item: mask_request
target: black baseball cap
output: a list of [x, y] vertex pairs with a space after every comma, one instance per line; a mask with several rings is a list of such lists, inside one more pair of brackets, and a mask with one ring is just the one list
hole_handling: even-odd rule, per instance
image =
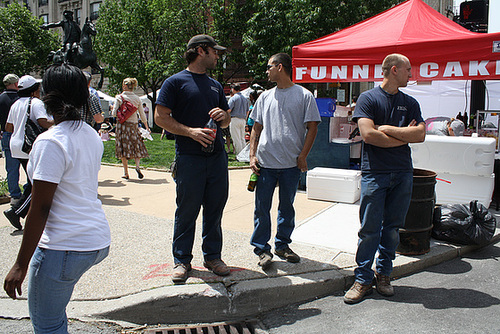
[[197, 45], [205, 44], [217, 50], [224, 51], [226, 50], [226, 48], [217, 44], [213, 37], [204, 34], [200, 34], [195, 36], [190, 39], [187, 45], [187, 49], [189, 49], [199, 46]]

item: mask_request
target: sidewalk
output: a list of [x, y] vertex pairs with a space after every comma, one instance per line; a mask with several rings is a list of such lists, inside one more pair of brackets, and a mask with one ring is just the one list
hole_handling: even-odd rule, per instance
[[[293, 236], [292, 248], [303, 258], [299, 264], [291, 264], [274, 257], [275, 262], [267, 272], [262, 271], [248, 242], [253, 228], [253, 194], [245, 190], [250, 173], [248, 169], [230, 171], [230, 196], [225, 210], [223, 224], [224, 238], [223, 259], [231, 268], [232, 274], [225, 278], [218, 277], [204, 268], [201, 250], [201, 227], [198, 221], [194, 248], [193, 271], [185, 285], [173, 285], [170, 277], [173, 264], [171, 246], [175, 205], [175, 185], [169, 173], [145, 170], [143, 180], [136, 179], [132, 168], [130, 181], [121, 180], [122, 167], [102, 166], [99, 178], [99, 194], [112, 230], [112, 247], [108, 258], [85, 274], [76, 287], [67, 311], [69, 317], [83, 319], [106, 319], [123, 323], [142, 324], [208, 322], [247, 318], [266, 310], [334, 293], [340, 293], [352, 284], [358, 224], [357, 204], [351, 205], [308, 200], [303, 192], [297, 193], [296, 204], [297, 226]], [[431, 251], [427, 255], [413, 257], [396, 256], [394, 277], [407, 275], [473, 250], [474, 247], [458, 247], [432, 241]], [[0, 276], [3, 280], [15, 259], [23, 233], [14, 231], [4, 216], [0, 220], [0, 241], [4, 246], [0, 258]], [[10, 300], [2, 289], [0, 296], [0, 317], [28, 317], [26, 300]], [[499, 229], [493, 242], [500, 240]], [[27, 287], [25, 282], [23, 292], [26, 298]], [[3, 204], [0, 209], [5, 210], [9, 204]], [[277, 216], [274, 204], [273, 219]], [[6, 176], [1, 168], [0, 176]]]

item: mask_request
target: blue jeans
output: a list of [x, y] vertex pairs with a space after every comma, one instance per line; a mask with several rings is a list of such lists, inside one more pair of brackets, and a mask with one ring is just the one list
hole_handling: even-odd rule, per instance
[[293, 205], [300, 177], [300, 170], [296, 167], [284, 169], [275, 169], [261, 168], [259, 177], [256, 185], [255, 196], [254, 229], [250, 243], [255, 247], [254, 252], [258, 255], [265, 251], [270, 251], [271, 247], [268, 242], [271, 237], [271, 226], [270, 211], [272, 204], [273, 194], [278, 183], [279, 185], [279, 201], [277, 221], [277, 233], [275, 239], [275, 250], [285, 249], [291, 242], [291, 235], [295, 226], [295, 211]]
[[413, 172], [373, 173], [363, 172], [361, 183], [360, 217], [361, 227], [358, 233], [359, 239], [356, 260], [358, 266], [355, 270], [355, 280], [362, 284], [371, 284], [374, 274], [372, 267], [376, 251], [379, 253], [376, 263], [376, 269], [379, 274], [390, 276], [393, 267], [392, 262], [395, 258], [395, 251], [399, 243], [399, 228], [404, 227], [406, 215], [411, 201], [413, 181]]
[[175, 263], [189, 264], [193, 258], [192, 251], [195, 234], [196, 219], [203, 205], [202, 234], [202, 249], [205, 262], [221, 258], [222, 244], [222, 232], [221, 223], [223, 211], [228, 197], [228, 159], [225, 150], [209, 156], [195, 155], [179, 155], [177, 159], [176, 188], [177, 196], [176, 200], [177, 206], [175, 217], [174, 231], [172, 248]]
[[9, 191], [11, 198], [16, 198], [16, 199], [21, 197], [21, 190], [19, 186], [19, 175], [20, 163], [18, 159], [12, 157], [10, 147], [10, 140], [12, 133], [8, 132], [3, 132], [1, 142], [2, 150], [5, 156], [5, 166], [7, 173], [7, 182]]
[[53, 333], [51, 334], [68, 333], [67, 324], [66, 307], [70, 300], [75, 285], [83, 274], [94, 265], [102, 261], [109, 254], [109, 247], [100, 250], [80, 252], [76, 251], [60, 251], [44, 249], [37, 247], [30, 264], [28, 287], [28, 301], [30, 317], [34, 328], [35, 333]]

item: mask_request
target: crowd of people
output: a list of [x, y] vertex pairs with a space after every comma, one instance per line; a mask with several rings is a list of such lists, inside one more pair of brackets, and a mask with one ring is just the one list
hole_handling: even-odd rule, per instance
[[[67, 325], [65, 310], [74, 286], [85, 272], [108, 255], [110, 243], [110, 229], [97, 195], [98, 175], [103, 149], [102, 139], [114, 131], [116, 138], [116, 156], [123, 161], [124, 179], [129, 179], [128, 160], [135, 159], [137, 176], [143, 178], [139, 163], [148, 153], [139, 134], [139, 117], [149, 132], [145, 106], [134, 92], [138, 80], [125, 78], [111, 113], [118, 118], [115, 129], [103, 119], [95, 93], [89, 87], [89, 76], [73, 65], [64, 63], [48, 67], [41, 82], [30, 76], [7, 75], [4, 79], [6, 90], [0, 97], [2, 124], [2, 143], [12, 204], [4, 213], [14, 227], [21, 229], [20, 217], [26, 217], [22, 244], [17, 258], [4, 283], [4, 289], [14, 300], [21, 292], [22, 281], [29, 275], [28, 297], [30, 316], [36, 332], [65, 332]], [[232, 97], [227, 101], [222, 85], [208, 75], [226, 49], [208, 35], [195, 35], [187, 44], [185, 53], [186, 69], [166, 79], [159, 93], [155, 114], [155, 122], [167, 132], [175, 135], [176, 153], [173, 174], [176, 185], [176, 204], [172, 248], [174, 263], [172, 281], [182, 284], [188, 279], [192, 266], [196, 219], [202, 209], [202, 249], [205, 267], [217, 275], [226, 276], [232, 273], [222, 258], [223, 238], [221, 222], [229, 191], [228, 157], [222, 130], [229, 128], [237, 154], [245, 147], [245, 131], [250, 132], [249, 145], [250, 169], [258, 177], [255, 190], [254, 230], [250, 240], [259, 266], [268, 271], [273, 262], [270, 212], [274, 191], [277, 186], [279, 199], [274, 254], [291, 263], [300, 263], [301, 257], [290, 248], [295, 222], [294, 201], [301, 173], [308, 170], [307, 157], [313, 145], [321, 119], [314, 96], [310, 91], [292, 82], [292, 59], [287, 53], [277, 53], [269, 58], [266, 71], [269, 80], [277, 85], [268, 91], [252, 90], [249, 101], [241, 95], [241, 86], [231, 85]], [[411, 64], [406, 56], [395, 54], [386, 57], [382, 66], [384, 77], [382, 85], [359, 95], [352, 117], [358, 124], [363, 141], [359, 244], [356, 258], [355, 283], [343, 299], [350, 304], [359, 302], [375, 287], [381, 295], [390, 296], [395, 294], [389, 280], [398, 240], [398, 229], [402, 227], [411, 197], [412, 181], [412, 164], [408, 143], [421, 142], [425, 137], [425, 125], [417, 101], [400, 91], [411, 77]], [[42, 129], [29, 154], [23, 151], [25, 125], [28, 117]], [[18, 185], [20, 164], [29, 178], [22, 195]], [[64, 281], [60, 280], [63, 262], [71, 263], [75, 269]], [[211, 118], [217, 129], [206, 128]], [[377, 251], [376, 272], [371, 268]], [[40, 98], [40, 84], [44, 93]]]

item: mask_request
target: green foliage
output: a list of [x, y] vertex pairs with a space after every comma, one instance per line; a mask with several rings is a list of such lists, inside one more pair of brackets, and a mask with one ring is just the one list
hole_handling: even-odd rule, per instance
[[59, 39], [55, 33], [40, 29], [43, 21], [32, 16], [29, 10], [17, 3], [13, 3], [8, 6], [0, 8], [0, 76], [2, 77], [9, 73], [15, 73], [20, 76], [27, 74], [34, 71], [39, 71], [43, 69], [48, 65], [47, 58], [49, 52], [58, 49], [60, 44]]
[[[98, 34], [96, 38], [95, 48], [100, 61], [110, 65], [106, 69], [106, 73], [115, 89], [114, 93], [118, 92], [121, 87], [121, 81], [126, 77], [134, 77], [138, 79], [140, 87], [145, 91], [152, 92], [152, 102], [156, 102], [156, 91], [161, 87], [162, 81], [186, 67], [186, 63], [183, 57], [187, 41], [196, 34], [207, 33], [212, 35], [223, 45], [230, 45], [231, 39], [238, 30], [234, 26], [238, 21], [233, 14], [241, 11], [241, 7], [236, 6], [235, 1], [208, 0], [128, 0], [112, 1], [108, 0], [100, 8], [99, 19], [97, 23]], [[213, 74], [217, 79], [222, 79], [223, 61], [219, 61], [219, 66]], [[242, 54], [237, 52], [229, 57], [235, 57]]]
[[285, 52], [292, 55], [292, 47], [335, 32], [375, 15], [397, 3], [402, 0], [266, 0], [250, 0], [247, 2], [253, 4], [252, 9], [253, 15], [247, 23], [247, 30], [243, 37], [243, 44], [246, 48], [245, 57], [252, 76], [257, 79], [265, 79], [265, 66], [270, 56], [279, 52]]
[[7, 179], [5, 177], [5, 179], [0, 177], [0, 197], [5, 196], [9, 196], [9, 192]]

